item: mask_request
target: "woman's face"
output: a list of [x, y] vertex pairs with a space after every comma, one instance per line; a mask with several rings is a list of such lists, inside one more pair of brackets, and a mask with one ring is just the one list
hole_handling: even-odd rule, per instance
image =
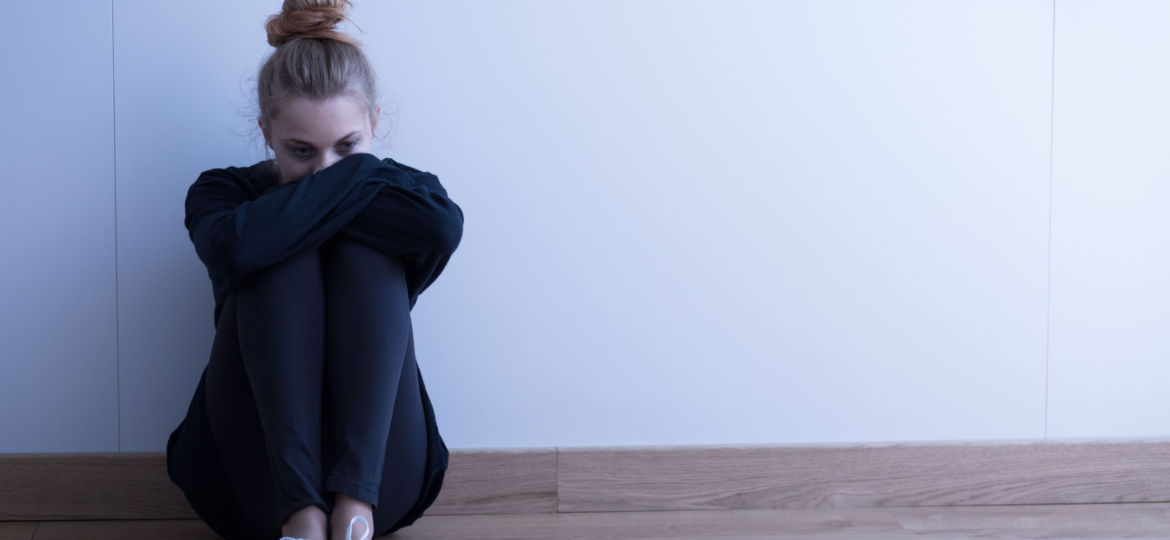
[[348, 93], [323, 100], [316, 100], [299, 96], [286, 98], [282, 101], [279, 114], [266, 126], [261, 120], [260, 125], [267, 143], [274, 151], [281, 184], [295, 181], [329, 166], [350, 154], [368, 152], [371, 139], [376, 128], [376, 117], [372, 123], [361, 99]]

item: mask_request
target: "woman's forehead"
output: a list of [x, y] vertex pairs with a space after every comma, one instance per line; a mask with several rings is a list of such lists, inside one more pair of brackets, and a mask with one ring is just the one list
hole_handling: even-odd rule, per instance
[[349, 136], [356, 132], [368, 132], [370, 128], [363, 102], [356, 97], [344, 94], [321, 100], [316, 100], [300, 96], [288, 97], [281, 104], [281, 111], [273, 123], [273, 128], [280, 133], [274, 134], [277, 139], [296, 139], [302, 142], [331, 144]]

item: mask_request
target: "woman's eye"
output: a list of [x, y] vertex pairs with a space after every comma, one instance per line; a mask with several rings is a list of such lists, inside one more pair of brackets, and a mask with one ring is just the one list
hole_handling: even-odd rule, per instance
[[290, 149], [294, 156], [299, 157], [303, 157], [307, 156], [312, 152], [309, 149], [303, 147]]
[[356, 146], [356, 142], [354, 141], [349, 141], [342, 143], [342, 149], [343, 149], [347, 151], [351, 150]]

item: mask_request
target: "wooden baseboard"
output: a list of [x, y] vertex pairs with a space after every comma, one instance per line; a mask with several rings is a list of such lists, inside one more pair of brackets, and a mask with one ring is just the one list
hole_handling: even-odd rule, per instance
[[[1137, 441], [841, 445], [666, 446], [472, 450], [452, 450], [442, 492], [426, 514], [519, 514], [523, 513], [818, 508], [1170, 502], [1170, 441]], [[164, 453], [0, 454], [0, 520], [155, 519], [197, 519], [180, 490], [167, 478]]]

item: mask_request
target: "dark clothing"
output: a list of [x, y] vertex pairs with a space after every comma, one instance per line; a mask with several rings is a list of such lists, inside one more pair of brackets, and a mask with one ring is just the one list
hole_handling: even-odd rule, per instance
[[338, 232], [385, 253], [401, 257], [406, 270], [411, 309], [420, 294], [439, 276], [462, 238], [463, 210], [451, 200], [435, 176], [389, 159], [379, 160], [371, 154], [361, 153], [348, 156], [323, 170], [294, 182], [278, 185], [268, 160], [245, 168], [233, 167], [204, 171], [187, 192], [185, 223], [197, 254], [208, 270], [216, 305], [213, 320], [216, 325], [225, 295], [246, 275], [320, 244]]
[[409, 313], [422, 290], [434, 282], [457, 246], [462, 233], [462, 213], [432, 174], [360, 153], [294, 183], [277, 186], [268, 163], [205, 171], [188, 191], [186, 223], [198, 255], [208, 268], [216, 297], [214, 345], [185, 416], [167, 442], [167, 471], [201, 518], [225, 538], [276, 538], [289, 514], [313, 503], [330, 512], [333, 502], [325, 491], [343, 492], [374, 505], [374, 534], [382, 535], [412, 524], [438, 496], [450, 455], [441, 437], [415, 356]]
[[428, 425], [434, 421], [424, 412], [421, 381], [415, 362], [402, 265], [394, 259], [348, 239], [336, 239], [244, 278], [226, 298], [210, 356], [186, 422], [175, 445], [167, 467], [197, 513], [216, 533], [227, 539], [278, 539], [282, 523], [295, 511], [313, 504], [330, 513], [334, 502], [326, 491], [347, 493], [373, 505], [373, 529], [380, 535], [404, 526], [403, 517], [426, 508], [421, 499], [438, 488], [441, 477], [424, 490], [427, 479]]

